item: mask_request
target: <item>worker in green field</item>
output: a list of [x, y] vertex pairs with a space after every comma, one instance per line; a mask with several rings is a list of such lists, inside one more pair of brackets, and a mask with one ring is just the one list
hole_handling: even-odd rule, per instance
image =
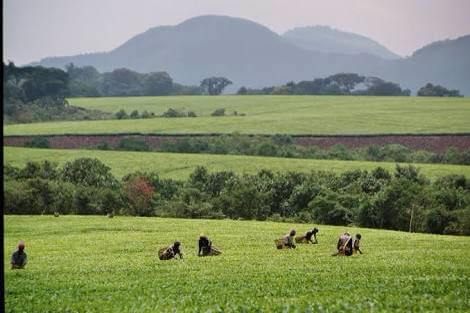
[[353, 253], [353, 239], [351, 235], [347, 232], [343, 233], [345, 234], [341, 234], [338, 240], [337, 247], [337, 252], [331, 255], [336, 256], [338, 255], [343, 256], [351, 256]]
[[281, 238], [280, 239], [276, 239], [275, 242], [277, 249], [292, 248], [296, 248], [296, 246], [294, 243], [294, 238], [296, 234], [296, 232], [293, 228], [290, 232]]
[[212, 245], [212, 241], [206, 236], [204, 235], [200, 235], [198, 242], [199, 249], [198, 252], [198, 256], [213, 256], [220, 255], [221, 251], [217, 248]]
[[175, 256], [179, 256], [180, 259], [183, 259], [183, 255], [181, 251], [181, 244], [179, 241], [175, 241], [172, 245], [159, 249], [158, 254], [160, 260], [169, 260], [175, 258], [177, 257]]
[[355, 253], [360, 252], [358, 253], [362, 254], [362, 251], [360, 249], [360, 241], [362, 237], [361, 234], [356, 234], [353, 242], [353, 249]]
[[24, 241], [20, 241], [18, 244], [18, 250], [13, 253], [11, 259], [11, 268], [14, 269], [24, 269], [27, 263], [27, 255], [24, 251], [25, 247], [25, 245]]
[[[318, 229], [316, 228], [311, 229], [313, 230], [307, 231], [304, 235], [296, 237], [295, 238], [295, 242], [298, 243], [307, 243], [318, 244], [318, 243], [316, 236], [317, 232], [318, 234]], [[312, 240], [312, 236], [313, 238], [315, 240]]]

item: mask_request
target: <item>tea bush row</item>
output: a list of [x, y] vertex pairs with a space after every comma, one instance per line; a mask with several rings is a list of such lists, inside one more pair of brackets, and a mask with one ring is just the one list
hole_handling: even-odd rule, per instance
[[[315, 146], [305, 147], [294, 143], [294, 139], [287, 135], [276, 135], [271, 137], [255, 136], [247, 136], [234, 134], [214, 137], [188, 137], [180, 139], [163, 141], [161, 145], [154, 150], [162, 152], [221, 154], [264, 156], [311, 159], [349, 160], [398, 162], [413, 163], [430, 163], [470, 165], [470, 150], [461, 151], [452, 146], [442, 153], [420, 150], [414, 150], [398, 144], [377, 145], [355, 148], [348, 148], [340, 143], [328, 149]], [[143, 151], [124, 146], [120, 146], [120, 150]], [[135, 142], [143, 142], [135, 139]], [[142, 146], [136, 143], [136, 147]]]

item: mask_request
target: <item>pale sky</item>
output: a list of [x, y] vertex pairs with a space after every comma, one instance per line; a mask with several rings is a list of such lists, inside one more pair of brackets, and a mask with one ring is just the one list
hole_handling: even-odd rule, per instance
[[29, 63], [48, 56], [60, 56], [111, 50], [137, 34], [145, 31], [149, 28], [162, 25], [176, 25], [191, 17], [208, 14], [224, 15], [245, 18], [261, 24], [280, 34], [294, 27], [316, 25], [327, 25], [345, 31], [357, 33], [372, 38], [399, 55], [407, 56], [417, 49], [434, 41], [470, 34], [470, 0], [191, 0], [3, 0], [3, 23], [3, 61], [12, 60], [18, 65]]

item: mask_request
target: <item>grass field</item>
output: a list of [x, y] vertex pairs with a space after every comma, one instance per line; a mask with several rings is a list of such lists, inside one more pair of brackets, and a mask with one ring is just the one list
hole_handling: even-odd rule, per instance
[[[313, 226], [251, 221], [162, 219], [158, 218], [79, 216], [4, 216], [5, 227], [4, 234], [5, 297], [6, 312], [290, 312], [467, 312], [470, 308], [470, 238], [408, 233], [347, 227], [319, 226], [318, 245], [299, 245], [297, 249], [276, 251], [273, 240], [294, 228], [303, 233]], [[349, 257], [332, 257], [338, 236], [343, 231], [361, 232], [363, 254]], [[207, 234], [224, 253], [218, 257], [197, 258], [197, 236], [201, 233]], [[156, 249], [171, 243], [178, 238], [181, 242], [185, 260], [159, 261], [156, 257]], [[9, 258], [20, 239], [25, 240], [29, 263], [24, 270], [9, 270]]]
[[[4, 134], [9, 135], [83, 133], [118, 133], [129, 132], [152, 133], [230, 133], [234, 132], [260, 134], [282, 133], [287, 134], [365, 134], [388, 133], [437, 133], [470, 132], [470, 98], [379, 97], [336, 96], [201, 96], [102, 98], [80, 98], [68, 100], [74, 105], [116, 113], [123, 108], [129, 113], [135, 109], [141, 112], [145, 110], [159, 114], [171, 107], [185, 111], [195, 111], [199, 118], [159, 118], [140, 120], [117, 120], [95, 121], [55, 122], [11, 125], [4, 127]], [[210, 113], [219, 108], [226, 108], [226, 114], [232, 115], [234, 110], [247, 116], [210, 117]]]
[[[309, 172], [313, 170], [327, 170], [339, 173], [353, 169], [372, 170], [379, 166], [393, 172], [395, 168], [395, 163], [383, 162], [349, 161], [296, 159], [265, 157], [245, 156], [190, 154], [146, 152], [105, 151], [93, 150], [69, 150], [4, 147], [4, 163], [9, 163], [16, 166], [23, 166], [28, 161], [54, 160], [62, 165], [67, 161], [82, 157], [92, 157], [97, 158], [112, 168], [113, 174], [119, 177], [136, 170], [147, 171], [154, 170], [159, 172], [162, 178], [186, 179], [194, 170], [197, 166], [205, 166], [211, 171], [232, 170], [239, 173], [254, 173], [262, 169], [269, 169], [284, 172], [288, 171]], [[427, 177], [431, 179], [450, 174], [462, 174], [470, 178], [470, 166], [458, 165], [428, 164], [416, 164]]]

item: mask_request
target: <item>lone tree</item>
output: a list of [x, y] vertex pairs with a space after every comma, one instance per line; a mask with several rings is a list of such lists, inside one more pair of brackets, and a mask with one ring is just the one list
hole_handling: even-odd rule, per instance
[[224, 77], [209, 77], [211, 78], [206, 78], [202, 81], [201, 82], [200, 86], [210, 95], [220, 95], [226, 86], [232, 84], [232, 81]]

